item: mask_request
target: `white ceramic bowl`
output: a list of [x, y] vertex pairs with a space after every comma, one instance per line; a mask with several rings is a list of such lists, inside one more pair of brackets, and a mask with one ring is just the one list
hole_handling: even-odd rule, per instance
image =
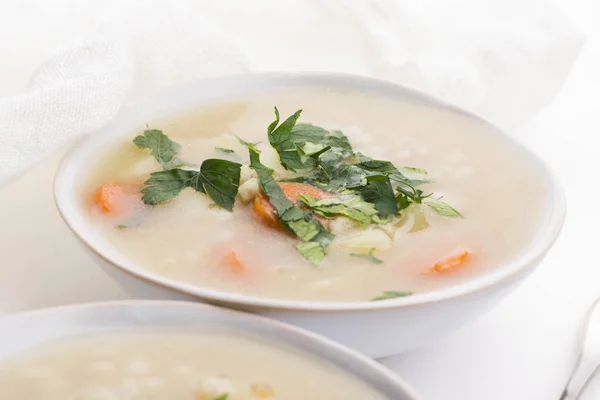
[[83, 304], [22, 313], [0, 319], [0, 360], [14, 356], [26, 350], [53, 340], [79, 335], [105, 332], [132, 331], [139, 329], [158, 328], [178, 328], [185, 329], [222, 328], [231, 331], [258, 335], [274, 342], [280, 342], [316, 356], [333, 364], [395, 400], [417, 400], [418, 396], [411, 387], [390, 371], [378, 363], [354, 351], [327, 339], [304, 330], [269, 319], [249, 314], [208, 305], [185, 302], [163, 301], [120, 301], [116, 302]]
[[[202, 301], [255, 312], [297, 325], [329, 337], [373, 357], [381, 357], [401, 352], [429, 342], [446, 334], [476, 317], [493, 306], [512, 289], [539, 264], [558, 236], [564, 220], [565, 208], [563, 191], [551, 172], [537, 156], [515, 143], [521, 157], [528, 157], [542, 169], [547, 189], [545, 218], [532, 244], [518, 259], [479, 278], [445, 289], [382, 302], [322, 303], [269, 299], [224, 292], [173, 281], [146, 271], [130, 262], [99, 235], [78, 206], [80, 195], [72, 183], [85, 178], [80, 174], [96, 151], [120, 136], [129, 134], [144, 123], [191, 107], [251, 94], [296, 86], [322, 86], [352, 89], [401, 98], [410, 98], [478, 119], [474, 115], [426, 95], [391, 83], [367, 78], [336, 74], [288, 74], [272, 73], [219, 78], [175, 88], [152, 99], [122, 111], [111, 124], [81, 141], [68, 153], [60, 167], [55, 180], [55, 199], [61, 215], [101, 267], [131, 294], [139, 298], [181, 299]], [[504, 134], [490, 124], [490, 134]]]

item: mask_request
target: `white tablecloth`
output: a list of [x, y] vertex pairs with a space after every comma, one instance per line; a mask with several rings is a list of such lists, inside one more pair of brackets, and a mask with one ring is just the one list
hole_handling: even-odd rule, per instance
[[[564, 185], [568, 200], [568, 218], [562, 235], [544, 263], [530, 278], [496, 309], [477, 321], [433, 345], [384, 360], [385, 364], [400, 374], [423, 394], [425, 399], [496, 400], [516, 399], [537, 400], [557, 399], [574, 360], [574, 350], [579, 321], [591, 301], [600, 294], [600, 264], [598, 260], [597, 225], [600, 221], [600, 187], [597, 182], [600, 169], [600, 29], [594, 26], [600, 16], [600, 8], [594, 0], [567, 2], [574, 19], [588, 35], [588, 41], [577, 64], [565, 86], [555, 101], [518, 133], [524, 142], [545, 157], [555, 168]], [[0, 314], [66, 303], [124, 298], [124, 294], [87, 257], [57, 215], [52, 198], [52, 179], [61, 154], [57, 154], [23, 176], [0, 189]], [[14, 69], [10, 75], [0, 75], [0, 87], [19, 85], [27, 79], [32, 64], [31, 60], [24, 60], [24, 70]], [[600, 399], [600, 381], [589, 390], [586, 400]]]

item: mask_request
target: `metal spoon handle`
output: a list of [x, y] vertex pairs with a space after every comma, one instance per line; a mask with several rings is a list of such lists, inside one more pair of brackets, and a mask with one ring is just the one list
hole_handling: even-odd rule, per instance
[[584, 362], [584, 351], [591, 320], [596, 307], [600, 304], [600, 298], [597, 298], [592, 304], [588, 310], [584, 319], [578, 345], [578, 353], [576, 362], [570, 376], [559, 400], [578, 400], [594, 377], [600, 373], [600, 364], [595, 365], [588, 362]]

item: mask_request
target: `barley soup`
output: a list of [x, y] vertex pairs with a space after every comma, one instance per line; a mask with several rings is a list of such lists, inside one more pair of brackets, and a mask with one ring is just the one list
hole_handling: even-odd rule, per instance
[[255, 296], [313, 301], [359, 301], [384, 300], [453, 286], [501, 267], [529, 247], [545, 212], [544, 185], [541, 171], [508, 139], [480, 120], [435, 106], [349, 90], [310, 87], [276, 91], [185, 112], [162, 120], [150, 121], [109, 148], [101, 150], [81, 185], [82, 205], [101, 234], [140, 268], [168, 279], [209, 288]]
[[64, 339], [32, 349], [0, 366], [0, 399], [55, 400], [214, 400], [303, 400], [307, 399], [380, 400], [387, 399], [381, 393], [332, 364], [284, 345], [277, 346], [258, 337], [240, 336], [222, 332], [164, 331], [109, 333]]

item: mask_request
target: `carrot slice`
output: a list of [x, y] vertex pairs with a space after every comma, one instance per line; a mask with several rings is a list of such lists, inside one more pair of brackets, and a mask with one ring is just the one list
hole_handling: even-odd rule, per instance
[[[287, 198], [295, 204], [298, 202], [300, 194], [320, 199], [334, 196], [330, 193], [322, 190], [314, 186], [308, 184], [293, 182], [280, 182], [279, 185]], [[254, 198], [254, 211], [261, 222], [270, 227], [283, 230], [284, 228], [277, 216], [274, 208], [265, 194], [261, 192]]]
[[248, 268], [239, 258], [235, 250], [231, 250], [225, 257], [225, 263], [231, 272], [238, 274], [244, 274], [248, 272]]
[[96, 190], [94, 197], [95, 202], [103, 213], [119, 215], [129, 214], [136, 210], [142, 208], [143, 204], [141, 200], [141, 195], [138, 189], [135, 185], [129, 185], [118, 183], [105, 183]]
[[282, 229], [283, 227], [276, 215], [274, 211], [275, 210], [269, 201], [266, 195], [261, 192], [255, 196], [253, 204], [255, 213], [258, 217], [261, 222], [267, 226], [276, 229]]
[[465, 250], [456, 254], [443, 259], [437, 262], [430, 270], [431, 272], [444, 273], [452, 272], [466, 265], [471, 258], [472, 254], [471, 250]]

